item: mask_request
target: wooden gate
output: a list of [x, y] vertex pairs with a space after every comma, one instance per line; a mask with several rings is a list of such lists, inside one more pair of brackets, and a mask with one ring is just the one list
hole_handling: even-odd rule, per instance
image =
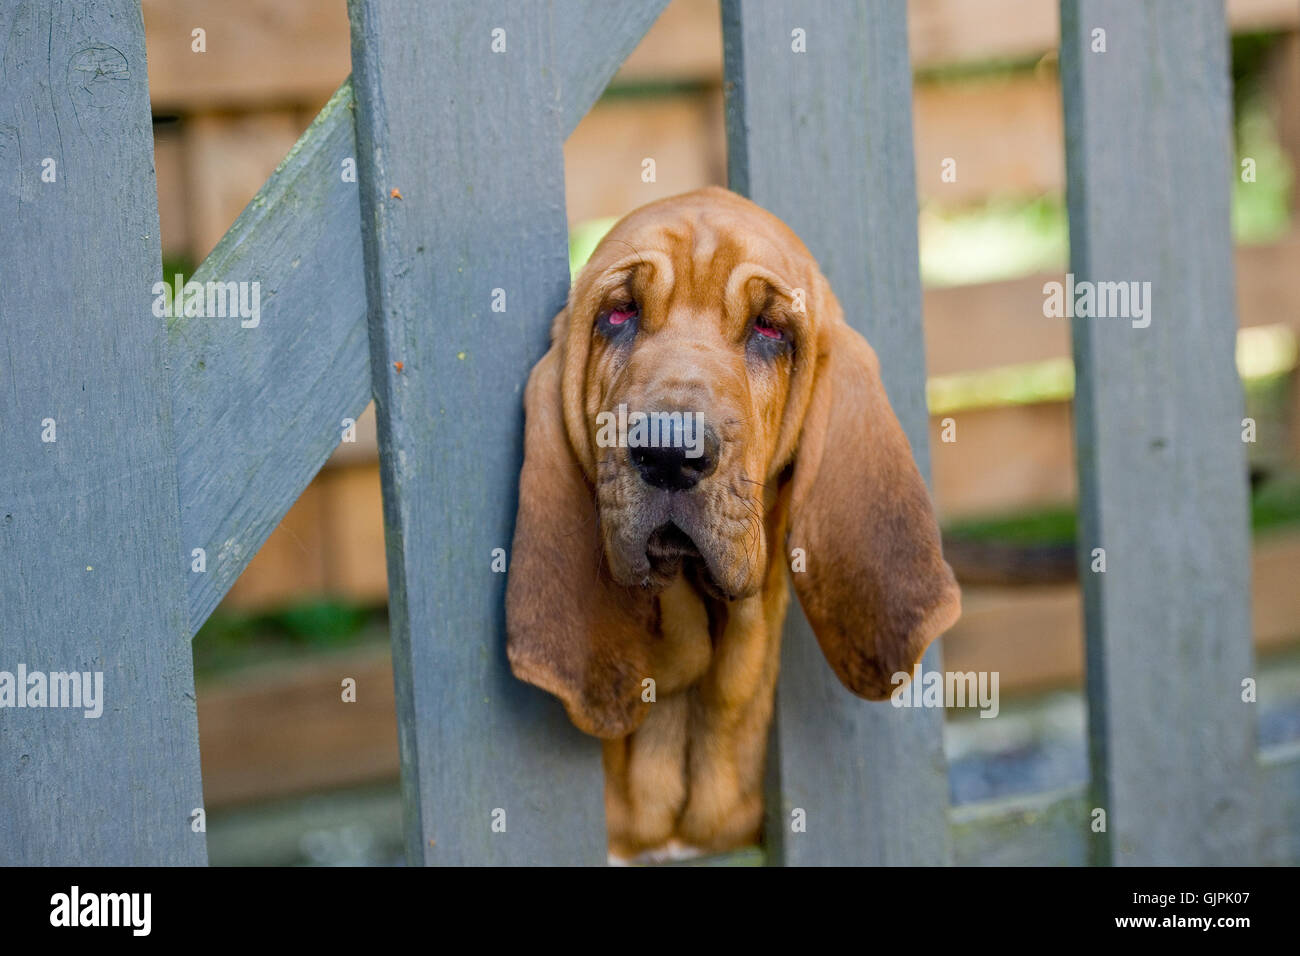
[[[190, 639], [373, 395], [378, 411], [407, 852], [410, 863], [598, 863], [605, 858], [599, 746], [570, 727], [558, 703], [510, 677], [504, 655], [503, 575], [491, 571], [493, 549], [509, 547], [521, 450], [521, 389], [568, 289], [562, 143], [656, 16], [664, 0], [427, 3], [422, 0], [351, 0], [354, 71], [192, 280], [259, 284], [259, 321], [153, 315], [160, 258], [143, 27], [137, 0], [3, 0], [0, 243], [0, 670], [103, 671], [106, 703], [97, 720], [66, 709], [0, 709], [0, 864], [205, 863]], [[836, 685], [795, 606], [785, 644], [770, 772], [768, 861], [792, 864], [1296, 862], [1300, 857], [1300, 751], [1258, 757], [1243, 682], [1251, 677], [1247, 497], [1228, 208], [1233, 163], [1227, 33], [1221, 0], [1062, 0], [1061, 64], [1065, 99], [1072, 271], [1079, 280], [1150, 280], [1151, 326], [1081, 319], [1073, 324], [1092, 771], [1091, 788], [950, 811], [939, 711], [866, 704]], [[902, 0], [787, 2], [725, 0], [724, 20], [730, 184], [789, 222], [819, 259], [853, 323], [879, 352], [889, 396], [928, 475], [906, 9]], [[491, 832], [496, 809], [508, 811], [508, 834]], [[807, 832], [790, 832], [793, 811], [804, 811]], [[1095, 548], [1106, 550], [1106, 572], [1093, 573]]]

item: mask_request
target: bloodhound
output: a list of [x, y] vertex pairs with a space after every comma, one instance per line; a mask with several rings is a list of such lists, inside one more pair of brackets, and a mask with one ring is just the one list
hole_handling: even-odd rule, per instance
[[[534, 368], [525, 391], [525, 456], [507, 594], [508, 654], [515, 675], [559, 697], [577, 728], [604, 739], [605, 807], [612, 862], [725, 850], [758, 841], [762, 818], [762, 776], [790, 578], [833, 672], [851, 692], [876, 701], [890, 696], [895, 673], [911, 673], [923, 650], [960, 615], [960, 593], [943, 555], [931, 501], [882, 386], [875, 352], [844, 320], [840, 306], [805, 245], [778, 218], [724, 188], [710, 188], [646, 205], [620, 221], [596, 249], [552, 326], [550, 349]], [[659, 443], [616, 438], [611, 415], [663, 417]]]

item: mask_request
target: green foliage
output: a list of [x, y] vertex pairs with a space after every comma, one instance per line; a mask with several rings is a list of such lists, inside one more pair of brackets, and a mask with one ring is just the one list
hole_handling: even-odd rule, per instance
[[284, 659], [298, 659], [305, 653], [315, 653], [355, 646], [371, 640], [386, 640], [386, 610], [332, 600], [311, 600], [297, 603], [273, 612], [252, 614], [218, 609], [204, 624], [193, 641], [196, 675], [203, 677], [251, 664]]
[[[948, 523], [944, 528], [945, 536], [967, 540], [996, 542], [1017, 545], [1073, 544], [1077, 533], [1077, 516], [1073, 506], [1058, 506], [1029, 512], [959, 520]], [[1263, 482], [1251, 496], [1251, 525], [1255, 532], [1289, 528], [1300, 525], [1300, 475], [1285, 475]]]
[[588, 260], [600, 241], [618, 220], [614, 216], [590, 220], [575, 224], [570, 228], [569, 243], [570, 275], [575, 278], [582, 267]]
[[[1237, 154], [1233, 177], [1232, 206], [1232, 223], [1234, 240], [1245, 243], [1264, 243], [1282, 238], [1290, 229], [1290, 198], [1293, 187], [1291, 165], [1277, 140], [1275, 128], [1262, 101], [1257, 98], [1243, 105], [1237, 117]], [[1241, 162], [1249, 158], [1255, 162], [1254, 182], [1243, 182]]]
[[1068, 226], [1063, 196], [1043, 195], [1036, 197], [1000, 197], [975, 206], [948, 208], [932, 202], [922, 208], [919, 221], [920, 267], [923, 284], [930, 286], [947, 286], [989, 282], [1063, 268], [1068, 258]]
[[194, 273], [195, 264], [186, 257], [180, 256], [164, 256], [162, 263], [162, 280], [171, 285], [174, 281], [174, 277], [178, 274], [183, 275], [187, 283]]
[[1255, 531], [1270, 530], [1300, 523], [1300, 475], [1287, 475], [1263, 482], [1252, 497], [1252, 526]]
[[1061, 506], [1033, 512], [954, 521], [944, 530], [951, 537], [972, 540], [994, 541], [1008, 544], [1027, 545], [1068, 544], [1074, 541], [1076, 534], [1076, 514], [1074, 508]]

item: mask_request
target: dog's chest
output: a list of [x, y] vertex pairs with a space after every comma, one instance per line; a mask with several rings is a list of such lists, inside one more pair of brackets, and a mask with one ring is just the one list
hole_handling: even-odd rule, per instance
[[660, 693], [673, 693], [694, 684], [708, 671], [713, 655], [710, 615], [704, 600], [692, 585], [679, 575], [659, 596], [660, 640], [656, 648], [654, 677]]

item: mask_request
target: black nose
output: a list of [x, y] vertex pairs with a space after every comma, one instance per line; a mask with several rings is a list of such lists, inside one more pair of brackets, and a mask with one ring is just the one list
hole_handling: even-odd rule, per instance
[[684, 422], [674, 417], [671, 422], [665, 421], [659, 432], [659, 440], [657, 444], [629, 448], [629, 458], [645, 482], [656, 487], [677, 491], [689, 489], [716, 469], [721, 442], [713, 430], [696, 419], [684, 416]]

